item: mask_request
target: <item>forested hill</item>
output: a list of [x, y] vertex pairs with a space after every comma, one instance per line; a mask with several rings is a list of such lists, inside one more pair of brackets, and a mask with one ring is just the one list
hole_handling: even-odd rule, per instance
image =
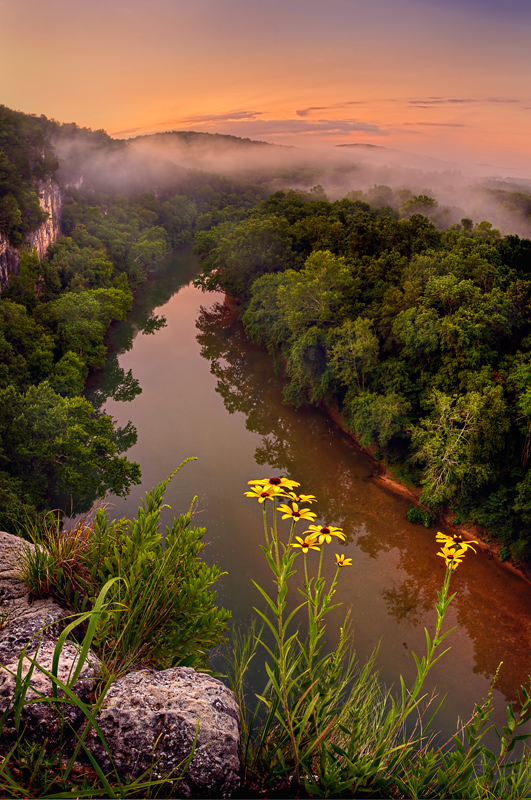
[[400, 213], [390, 206], [375, 207], [361, 200], [345, 199], [332, 203], [301, 192], [277, 192], [243, 220], [197, 234], [197, 248], [204, 270], [197, 283], [206, 289], [221, 289], [243, 301], [243, 322], [248, 336], [282, 358], [289, 381], [285, 393], [287, 402], [335, 405], [358, 440], [392, 465], [404, 479], [423, 485], [422, 501], [435, 511], [452, 508], [456, 522], [471, 520], [487, 529], [503, 543], [501, 557], [527, 561], [531, 555], [531, 241], [512, 235], [503, 237], [489, 222], [474, 223], [469, 219], [442, 230], [418, 209], [430, 210], [430, 198], [410, 198], [409, 206]]
[[[88, 372], [101, 366], [106, 356], [105, 334], [112, 321], [122, 319], [131, 306], [133, 290], [145, 277], [152, 265], [171, 249], [192, 240], [196, 230], [206, 229], [217, 222], [239, 220], [267, 194], [263, 188], [245, 181], [181, 168], [162, 159], [144, 159], [133, 153], [125, 142], [114, 140], [102, 131], [93, 131], [0, 107], [0, 237], [20, 253], [19, 274], [12, 274], [0, 297], [0, 529], [15, 532], [30, 529], [49, 508], [82, 511], [106, 491], [124, 495], [140, 477], [139, 465], [129, 462], [123, 453], [136, 440], [133, 426], [117, 431], [111, 418], [99, 412], [82, 395]], [[42, 262], [26, 242], [45, 217], [38, 196], [45, 181], [59, 185], [62, 197], [61, 237], [50, 246]], [[131, 375], [123, 375], [116, 394], [142, 391]], [[141, 331], [151, 332], [164, 321], [147, 317]]]

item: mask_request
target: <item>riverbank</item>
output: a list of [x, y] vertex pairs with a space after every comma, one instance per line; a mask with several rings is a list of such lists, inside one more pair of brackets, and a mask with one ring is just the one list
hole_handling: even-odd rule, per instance
[[[349, 436], [359, 450], [365, 453], [374, 463], [377, 467], [372, 477], [375, 482], [395, 493], [408, 497], [419, 508], [425, 508], [420, 502], [421, 486], [409, 487], [397, 479], [383, 462], [376, 459], [370, 448], [363, 447], [352, 432], [348, 429], [339, 411], [330, 406], [322, 404], [321, 408], [347, 436]], [[498, 558], [503, 567], [521, 576], [531, 585], [531, 564], [516, 564], [508, 559], [501, 562], [499, 555], [503, 545], [498, 542], [485, 542], [485, 532], [473, 525], [465, 526], [457, 525], [452, 522], [452, 516], [449, 512], [438, 516], [444, 525], [467, 539], [476, 540], [479, 546], [486, 554], [489, 559]]]
[[[392, 492], [406, 497], [420, 508], [425, 508], [419, 501], [422, 490], [420, 486], [407, 486], [394, 475], [388, 465], [376, 458], [371, 447], [363, 447], [355, 436], [348, 428], [339, 410], [331, 405], [320, 403], [320, 409], [330, 417], [333, 421], [352, 441], [358, 450], [368, 456], [375, 465], [375, 469], [372, 480]], [[501, 566], [523, 578], [531, 585], [531, 564], [523, 563], [515, 563], [510, 559], [501, 561], [499, 557], [503, 544], [496, 541], [485, 542], [485, 538], [490, 538], [488, 533], [474, 525], [457, 525], [452, 522], [453, 515], [448, 511], [437, 518], [452, 531], [458, 533], [466, 539], [475, 540], [489, 559], [498, 559]], [[236, 319], [241, 320], [241, 300], [225, 295], [224, 304], [232, 313]]]

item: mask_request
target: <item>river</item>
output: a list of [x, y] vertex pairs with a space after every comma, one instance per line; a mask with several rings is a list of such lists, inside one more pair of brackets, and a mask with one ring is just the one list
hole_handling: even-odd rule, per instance
[[[139, 438], [126, 454], [141, 465], [143, 481], [126, 499], [108, 497], [113, 517], [135, 516], [143, 493], [170, 474], [183, 459], [194, 455], [198, 460], [186, 465], [168, 486], [166, 520], [188, 509], [194, 495], [198, 498], [194, 523], [206, 528], [204, 558], [227, 572], [218, 583], [218, 602], [231, 609], [235, 625], [246, 625], [260, 599], [252, 579], [270, 589], [272, 581], [259, 548], [263, 535], [261, 505], [243, 496], [248, 480], [283, 474], [301, 482], [300, 492], [315, 494], [319, 502], [312, 506], [321, 524], [341, 525], [348, 536], [346, 547], [331, 548], [324, 566], [329, 577], [335, 569], [334, 551], [352, 558], [352, 566], [341, 570], [337, 597], [344, 605], [328, 616], [332, 642], [347, 607], [351, 607], [356, 652], [362, 663], [379, 644], [378, 665], [383, 683], [397, 686], [399, 673], [410, 686], [416, 671], [411, 651], [425, 653], [424, 626], [433, 633], [435, 622], [434, 603], [444, 575], [444, 563], [436, 554], [435, 531], [408, 522], [405, 516], [409, 501], [372, 478], [374, 464], [323, 412], [309, 408], [294, 409], [282, 404], [283, 378], [275, 373], [272, 357], [247, 341], [221, 295], [201, 293], [189, 283], [198, 268], [190, 249], [185, 248], [162, 261], [147, 283], [139, 288], [128, 322], [117, 324], [111, 333], [111, 351], [106, 369], [95, 375], [89, 392], [122, 427], [132, 421]], [[452, 578], [452, 590], [457, 593], [446, 618], [446, 627], [457, 627], [448, 639], [451, 649], [434, 668], [425, 687], [447, 697], [435, 724], [447, 736], [455, 732], [458, 717], [466, 720], [488, 690], [499, 663], [503, 662], [493, 694], [493, 721], [504, 725], [506, 701], [517, 701], [518, 689], [530, 672], [531, 632], [531, 585], [521, 577], [482, 552], [469, 553]], [[149, 320], [151, 311], [166, 318], [165, 328]]]

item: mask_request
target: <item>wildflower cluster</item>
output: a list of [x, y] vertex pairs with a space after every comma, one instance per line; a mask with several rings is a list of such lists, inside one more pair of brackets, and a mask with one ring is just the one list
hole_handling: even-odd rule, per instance
[[[271, 499], [274, 503], [274, 510], [282, 514], [282, 520], [291, 519], [292, 527], [288, 542], [289, 548], [298, 548], [305, 555], [310, 551], [321, 552], [321, 545], [332, 543], [334, 536], [341, 541], [345, 541], [346, 537], [341, 527], [333, 526], [321, 526], [313, 524], [317, 514], [309, 509], [298, 504], [316, 503], [316, 496], [309, 494], [298, 494], [293, 490], [301, 485], [297, 482], [283, 477], [273, 477], [248, 481], [251, 489], [243, 494], [248, 497], [255, 498], [262, 504]], [[294, 526], [300, 519], [311, 522], [301, 536], [295, 536], [293, 542]], [[347, 558], [343, 555], [335, 554], [337, 567], [349, 566], [353, 563], [351, 558]], [[276, 521], [271, 532], [276, 551], [278, 564], [278, 541]], [[264, 520], [266, 543], [269, 547], [269, 539], [266, 518], [266, 509], [264, 505]], [[276, 505], [277, 498], [288, 499], [290, 503], [283, 503]], [[319, 576], [321, 571], [319, 566]]]
[[[480, 742], [488, 730], [492, 691], [462, 727], [462, 739], [454, 736], [455, 748], [434, 748], [429, 724], [422, 720], [426, 701], [425, 680], [434, 666], [447, 652], [446, 641], [453, 629], [443, 630], [444, 617], [455, 595], [449, 593], [454, 571], [477, 542], [438, 532], [435, 538], [446, 567], [442, 588], [437, 594], [435, 631], [425, 629], [426, 655], [414, 656], [417, 676], [409, 689], [400, 675], [400, 694], [396, 697], [383, 690], [374, 671], [376, 651], [361, 670], [355, 661], [347, 614], [334, 650], [324, 646], [327, 613], [341, 604], [333, 603], [340, 568], [352, 565], [352, 558], [335, 553], [336, 569], [332, 581], [327, 581], [322, 573], [324, 545], [347, 541], [341, 527], [318, 524], [310, 507], [316, 496], [298, 493], [298, 483], [282, 476], [250, 481], [246, 496], [257, 499], [263, 510], [265, 544], [262, 548], [273, 577], [274, 590], [269, 593], [254, 581], [266, 605], [254, 609], [263, 624], [259, 633], [254, 631], [234, 649], [231, 684], [240, 704], [246, 784], [269, 796], [316, 797], [473, 797], [483, 800], [495, 797], [519, 798], [531, 797], [531, 756], [528, 749], [522, 758], [513, 761], [512, 749], [529, 735], [518, 731], [531, 720], [531, 687], [522, 686], [522, 709], [517, 717], [509, 704], [498, 756]], [[246, 703], [244, 675], [257, 650], [266, 654], [267, 681], [253, 712]], [[297, 588], [304, 602], [288, 610], [288, 584], [302, 555], [305, 573]], [[277, 527], [278, 515], [292, 523], [289, 538], [280, 540]], [[307, 529], [295, 537], [295, 526], [303, 519]], [[268, 528], [268, 512], [272, 514], [272, 525]], [[301, 612], [308, 615], [307, 623], [301, 620]]]
[[441, 544], [441, 550], [436, 554], [444, 559], [447, 569], [454, 571], [461, 562], [468, 549], [470, 549], [475, 553], [476, 551], [472, 544], [477, 544], [476, 540], [465, 541], [460, 534], [456, 533], [451, 536], [438, 532], [435, 539]]

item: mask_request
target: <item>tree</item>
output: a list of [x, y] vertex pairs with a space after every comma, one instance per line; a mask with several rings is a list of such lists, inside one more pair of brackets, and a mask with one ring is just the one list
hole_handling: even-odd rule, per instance
[[46, 508], [48, 496], [63, 497], [71, 495], [80, 499], [82, 507], [90, 504], [93, 500], [108, 491], [122, 496], [128, 493], [131, 484], [140, 482], [140, 470], [137, 464], [117, 455], [112, 418], [105, 415], [97, 415], [88, 401], [81, 397], [63, 397], [56, 393], [48, 382], [28, 388], [26, 393], [18, 393], [12, 386], [0, 391], [0, 405], [5, 410], [0, 420], [0, 440], [2, 444], [4, 468], [14, 479], [23, 479], [26, 493], [37, 508]]
[[291, 249], [287, 221], [276, 217], [261, 217], [249, 219], [237, 224], [225, 223], [219, 239], [209, 231], [199, 239], [201, 247], [208, 248], [208, 254], [201, 249], [197, 251], [204, 261], [205, 271], [195, 283], [207, 291], [221, 290], [232, 296], [248, 300], [252, 283], [263, 274], [284, 270], [290, 265]]
[[66, 293], [48, 305], [45, 313], [55, 325], [63, 353], [71, 351], [81, 357], [88, 367], [97, 367], [102, 365], [106, 351], [103, 341], [108, 326], [113, 319], [123, 319], [132, 302], [131, 294], [118, 289], [111, 288]]
[[423, 489], [422, 500], [428, 504], [436, 506], [447, 502], [464, 489], [481, 487], [496, 474], [496, 456], [502, 452], [509, 423], [502, 386], [485, 387], [482, 392], [472, 391], [460, 396], [450, 396], [436, 390], [431, 394], [432, 411], [429, 417], [420, 420], [419, 425], [411, 431], [416, 460], [424, 465]]
[[374, 372], [378, 363], [379, 347], [379, 342], [373, 331], [373, 321], [359, 317], [353, 320], [348, 320], [340, 327], [334, 329], [330, 337], [331, 345], [329, 351], [329, 368], [332, 375], [341, 386], [350, 387], [354, 385], [360, 393], [366, 389], [369, 376]]
[[347, 393], [344, 403], [344, 410], [350, 427], [359, 439], [362, 446], [366, 447], [376, 444], [385, 451], [391, 438], [404, 432], [408, 424], [408, 414], [412, 405], [402, 396], [395, 392], [384, 394], [378, 394], [365, 390], [358, 393], [352, 390]]
[[277, 295], [279, 312], [290, 330], [292, 337], [296, 337], [305, 329], [314, 325], [327, 327], [337, 323], [345, 318], [347, 307], [352, 314], [352, 308], [359, 293], [360, 279], [352, 275], [352, 269], [345, 258], [336, 256], [329, 251], [315, 251], [308, 257], [301, 271], [288, 270], [279, 286]]

